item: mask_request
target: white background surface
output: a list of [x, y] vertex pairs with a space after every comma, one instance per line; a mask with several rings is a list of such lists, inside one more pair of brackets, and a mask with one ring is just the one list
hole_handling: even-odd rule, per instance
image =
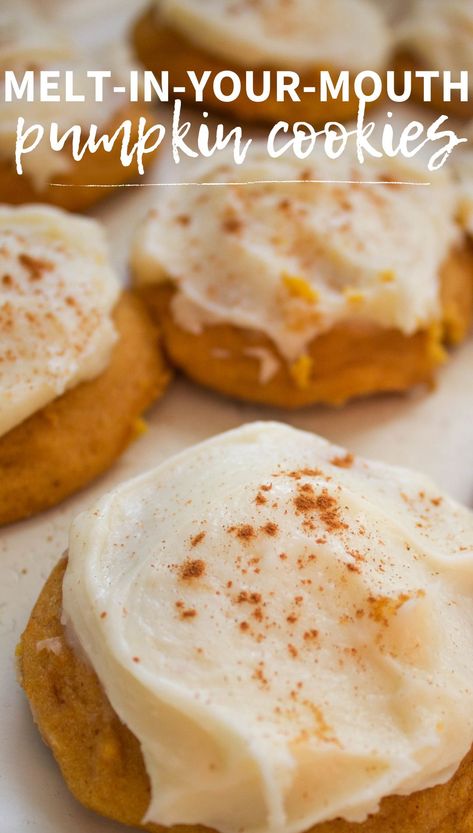
[[[455, 353], [450, 363], [441, 373], [437, 390], [433, 393], [417, 392], [407, 397], [383, 397], [353, 404], [342, 410], [313, 408], [295, 415], [249, 406], [239, 405], [197, 388], [182, 380], [175, 381], [164, 400], [153, 408], [148, 417], [149, 431], [130, 447], [110, 472], [91, 487], [58, 508], [30, 521], [0, 531], [0, 832], [7, 833], [109, 833], [125, 829], [94, 816], [79, 806], [67, 791], [58, 769], [35, 729], [26, 701], [15, 679], [14, 649], [36, 598], [52, 567], [67, 546], [67, 531], [71, 518], [103, 492], [122, 480], [153, 466], [168, 456], [197, 441], [255, 419], [283, 419], [298, 427], [318, 432], [357, 453], [421, 469], [436, 479], [439, 485], [468, 505], [473, 505], [473, 344], [472, 339]], [[94, 213], [108, 225], [115, 262], [125, 278], [130, 237], [149, 203], [157, 197], [155, 189], [128, 189]], [[164, 158], [159, 172], [150, 173], [149, 180], [163, 179], [169, 172]], [[113, 4], [107, 0], [103, 8]]]

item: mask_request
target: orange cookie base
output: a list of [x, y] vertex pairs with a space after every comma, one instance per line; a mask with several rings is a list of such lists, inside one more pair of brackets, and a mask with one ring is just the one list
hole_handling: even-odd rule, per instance
[[109, 467], [139, 431], [139, 418], [143, 412], [165, 389], [169, 376], [160, 352], [156, 331], [140, 301], [130, 293], [125, 293], [117, 304], [114, 317], [120, 338], [114, 349], [110, 363], [104, 372], [97, 378], [73, 388], [0, 438], [0, 525], [17, 521], [55, 505], [84, 486]]
[[[245, 68], [229, 65], [223, 60], [201, 50], [173, 29], [159, 21], [156, 11], [152, 6], [135, 23], [131, 36], [136, 55], [145, 67], [157, 74], [164, 70], [170, 71], [172, 85], [185, 87], [188, 92], [181, 97], [190, 103], [195, 103], [186, 72], [191, 68], [199, 76], [207, 70], [211, 71], [213, 76], [222, 71], [233, 71], [238, 75], [245, 90]], [[243, 94], [235, 101], [226, 103], [219, 100], [213, 93], [211, 82], [209, 80], [204, 103], [198, 105], [200, 109], [210, 108], [229, 116], [236, 116], [244, 122], [250, 121], [274, 124], [281, 119], [290, 123], [300, 120], [319, 124], [322, 129], [327, 121], [349, 121], [357, 115], [358, 101], [352, 90], [348, 102], [336, 100], [321, 104], [313, 94], [301, 94], [301, 102], [278, 102], [274, 94], [266, 101], [257, 103], [247, 100]], [[301, 74], [301, 87], [315, 85], [321, 67], [315, 66]], [[255, 79], [255, 91], [262, 90], [263, 67], [253, 67], [255, 73], [261, 73], [261, 77]], [[338, 73], [335, 68], [323, 66], [336, 77]], [[276, 69], [269, 66], [265, 69]]]
[[[94, 154], [86, 153], [81, 161], [77, 162], [72, 159], [70, 145], [66, 144], [64, 154], [68, 164], [68, 171], [53, 176], [54, 182], [73, 187], [59, 187], [48, 185], [38, 191], [33, 180], [26, 174], [19, 176], [16, 172], [13, 160], [0, 159], [0, 202], [17, 205], [32, 203], [45, 203], [74, 212], [83, 211], [113, 194], [116, 189], [110, 188], [87, 188], [82, 186], [91, 184], [102, 185], [118, 185], [132, 181], [139, 176], [135, 159], [128, 168], [123, 166], [120, 159], [121, 141], [117, 141], [109, 154], [101, 146]], [[129, 119], [133, 125], [134, 142], [136, 140], [138, 124], [140, 116], [151, 118], [150, 113], [142, 105], [131, 104], [118, 112], [111, 123], [104, 128], [103, 132], [112, 135], [122, 122]], [[154, 159], [156, 154], [150, 154], [143, 157], [145, 169]]]
[[[52, 750], [70, 790], [83, 805], [97, 813], [125, 824], [140, 827], [150, 833], [164, 833], [169, 829], [152, 824], [141, 825], [149, 804], [150, 786], [139, 743], [134, 735], [122, 724], [113, 710], [93, 670], [77, 657], [66, 641], [61, 619], [62, 607], [62, 581], [67, 562], [64, 558], [51, 574], [34, 609], [17, 651], [21, 682], [29, 700], [35, 720], [46, 743]], [[310, 833], [470, 833], [473, 829], [473, 803], [471, 799], [473, 772], [473, 752], [471, 752], [452, 779], [446, 784], [405, 797], [390, 797], [383, 801], [379, 812], [360, 825], [339, 820], [316, 825]], [[176, 833], [202, 833], [205, 828], [194, 826], [177, 826], [170, 829]], [[54, 650], [43, 641], [54, 639]]]
[[[171, 361], [191, 378], [201, 384], [236, 398], [286, 408], [297, 408], [316, 403], [340, 405], [352, 398], [376, 393], [402, 391], [422, 383], [432, 384], [437, 367], [446, 359], [444, 344], [461, 342], [473, 318], [473, 249], [465, 248], [452, 254], [443, 269], [443, 320], [428, 329], [422, 330], [412, 336], [405, 336], [401, 332], [367, 325], [340, 324], [312, 341], [303, 360], [290, 367], [279, 355], [272, 342], [264, 334], [227, 325], [209, 326], [197, 335], [182, 329], [175, 322], [171, 308], [173, 290], [170, 284], [148, 286], [140, 291], [154, 319], [160, 322], [166, 349]], [[278, 370], [266, 385], [260, 382], [260, 362], [246, 353], [247, 349], [256, 347], [265, 349], [278, 363]]]
[[[422, 79], [413, 78], [413, 99], [419, 103], [449, 117], [467, 120], [473, 118], [473, 95], [471, 101], [467, 102], [462, 102], [458, 100], [458, 95], [454, 93], [452, 102], [444, 102], [443, 97], [443, 85], [440, 79], [433, 79], [432, 84], [432, 102], [425, 102], [423, 97], [424, 89]], [[407, 71], [414, 72], [430, 68], [424, 67], [415, 56], [409, 53], [402, 53], [397, 56], [395, 63], [396, 72], [400, 80], [400, 89], [402, 89], [402, 72]]]

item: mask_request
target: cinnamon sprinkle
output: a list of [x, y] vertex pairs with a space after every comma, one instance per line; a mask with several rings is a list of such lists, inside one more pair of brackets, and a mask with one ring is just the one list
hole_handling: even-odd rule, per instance
[[294, 504], [298, 512], [305, 513], [311, 512], [317, 509], [317, 501], [313, 487], [309, 484], [304, 484], [306, 485], [298, 487], [298, 493], [294, 499]]
[[260, 603], [262, 598], [260, 593], [255, 592], [241, 591], [237, 597], [235, 601], [239, 604], [246, 603], [256, 605]]
[[260, 682], [263, 686], [267, 687], [269, 685], [269, 681], [264, 673], [264, 663], [260, 662], [254, 672], [253, 677], [256, 681]]
[[298, 493], [294, 499], [294, 504], [298, 513], [310, 514], [316, 511], [319, 515], [321, 520], [327, 529], [332, 532], [348, 529], [348, 525], [340, 519], [340, 508], [335, 498], [324, 488], [320, 494], [316, 495], [313, 488], [309, 483], [298, 487]]
[[23, 267], [29, 271], [29, 276], [31, 281], [36, 281], [41, 279], [45, 271], [50, 271], [55, 267], [50, 261], [34, 258], [26, 253], [18, 254], [18, 260]]
[[189, 619], [194, 617], [197, 615], [197, 611], [194, 609], [184, 609], [184, 602], [181, 600], [175, 602], [176, 609], [180, 612], [180, 619]]
[[233, 233], [233, 234], [237, 233], [241, 231], [243, 227], [242, 221], [235, 217], [230, 217], [223, 220], [222, 225], [224, 231], [228, 233]]
[[248, 524], [241, 524], [243, 525], [229, 527], [227, 531], [230, 533], [235, 533], [240, 540], [248, 542], [254, 538], [256, 534], [254, 527]]
[[181, 580], [189, 580], [201, 577], [205, 573], [206, 567], [205, 562], [199, 559], [200, 560], [189, 560], [183, 563], [180, 568], [179, 572], [179, 576]]
[[197, 534], [193, 537], [191, 539], [191, 546], [194, 548], [200, 544], [204, 539], [206, 537], [206, 533], [205, 531], [201, 531], [201, 532]]
[[279, 529], [278, 525], [273, 522], [269, 522], [264, 526], [262, 527], [262, 531], [269, 536], [273, 537], [277, 535]]
[[303, 477], [324, 477], [324, 472], [319, 468], [301, 468], [303, 469], [287, 472], [285, 474], [286, 476], [299, 481]]

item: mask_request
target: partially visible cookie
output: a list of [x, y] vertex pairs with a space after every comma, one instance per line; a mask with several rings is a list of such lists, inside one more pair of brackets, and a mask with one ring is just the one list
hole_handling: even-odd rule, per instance
[[0, 327], [3, 333], [0, 350], [0, 525], [12, 522], [50, 507], [74, 492], [109, 467], [139, 429], [139, 416], [164, 391], [169, 377], [161, 353], [157, 332], [141, 302], [132, 293], [122, 293], [108, 259], [108, 253], [100, 227], [93, 221], [68, 215], [50, 207], [0, 208]]
[[[419, 104], [426, 104], [447, 115], [464, 119], [473, 118], [473, 7], [470, 0], [415, 0], [408, 8], [402, 21], [397, 28], [397, 39], [400, 52], [396, 60], [399, 72], [408, 71], [413, 73], [413, 94]], [[451, 101], [445, 101], [443, 81], [439, 76], [431, 78], [431, 87], [432, 97], [430, 103], [425, 100], [423, 79], [414, 77], [417, 71], [450, 72], [452, 81], [456, 86], [460, 80], [460, 72], [469, 71], [469, 101], [465, 102], [460, 100], [458, 89], [452, 90]]]
[[141, 301], [130, 293], [123, 293], [112, 315], [119, 337], [107, 368], [96, 378], [71, 389], [0, 438], [0, 525], [19, 520], [55, 505], [84, 486], [107, 469], [141, 431], [141, 417], [148, 407], [163, 394], [169, 380], [169, 373], [162, 357], [158, 335]]
[[[57, 168], [52, 168], [46, 181], [42, 176], [40, 181], [29, 172], [28, 157], [24, 159], [25, 171], [22, 175], [17, 175], [13, 158], [8, 158], [0, 153], [0, 201], [14, 205], [45, 203], [70, 211], [82, 212], [114, 193], [114, 187], [139, 177], [136, 156], [128, 167], [123, 167], [121, 159], [121, 139], [119, 138], [108, 153], [101, 144], [94, 154], [86, 153], [80, 161], [75, 161], [72, 156], [70, 142], [66, 143], [64, 151], [57, 155]], [[131, 121], [130, 148], [137, 141], [139, 119], [150, 117], [150, 111], [140, 104], [130, 104], [114, 113], [112, 120], [101, 127], [103, 133], [113, 136], [123, 122]], [[145, 168], [151, 163], [154, 157], [150, 154], [143, 157], [143, 164]], [[83, 133], [85, 143], [87, 133]]]
[[64, 558], [53, 571], [37, 603], [19, 647], [18, 660], [21, 681], [30, 700], [34, 716], [43, 737], [59, 762], [67, 784], [78, 800], [90, 809], [129, 825], [139, 825], [146, 811], [150, 796], [150, 787], [138, 741], [115, 715], [94, 672], [71, 648], [61, 623], [62, 599], [62, 581], [67, 562]]
[[[82, 211], [113, 193], [113, 187], [134, 180], [140, 173], [135, 153], [129, 165], [122, 164], [122, 145], [127, 146], [126, 136], [129, 132], [128, 153], [132, 150], [139, 137], [140, 117], [151, 119], [152, 111], [141, 103], [123, 104], [112, 91], [111, 84], [126, 83], [132, 64], [127, 48], [119, 44], [101, 49], [99, 53], [83, 54], [63, 29], [54, 25], [49, 17], [41, 15], [35, 3], [34, 9], [26, 3], [14, 3], [0, 10], [0, 70], [14, 70], [19, 78], [33, 67], [38, 75], [41, 70], [58, 71], [57, 91], [52, 92], [49, 100], [40, 99], [39, 81], [33, 88], [32, 98], [0, 102], [0, 202], [18, 205], [25, 203], [47, 203], [72, 211]], [[21, 159], [22, 173], [17, 173], [16, 161], [17, 127], [21, 117], [24, 121], [24, 130], [29, 132]], [[91, 67], [95, 70], [104, 69], [113, 73], [113, 80], [105, 77], [102, 94], [95, 93], [93, 80], [87, 77]], [[73, 71], [75, 99], [65, 99], [69, 94], [64, 76], [66, 70]], [[58, 142], [65, 138], [61, 150], [53, 149], [50, 138], [51, 123], [57, 124]], [[143, 155], [143, 169], [151, 163], [156, 154], [152, 152]], [[99, 145], [93, 153], [89, 150], [89, 133], [92, 146]], [[80, 160], [74, 160], [73, 147]], [[69, 133], [74, 126], [74, 140]], [[90, 130], [93, 124], [97, 134]]]
[[[317, 89], [319, 70], [329, 70], [336, 80], [341, 70], [383, 70], [387, 66], [390, 48], [390, 32], [382, 13], [366, 0], [333, 0], [329, 6], [320, 0], [301, 0], [253, 3], [248, 0], [236, 5], [229, 0], [196, 0], [170, 3], [155, 0], [135, 22], [131, 35], [132, 46], [143, 65], [158, 75], [164, 70], [170, 72], [173, 85], [184, 90], [178, 95], [191, 103], [196, 100], [186, 71], [192, 69], [199, 79], [206, 70], [212, 72], [199, 107], [208, 107], [244, 121], [278, 122], [348, 120], [356, 115], [359, 102], [350, 83], [348, 97], [340, 95], [321, 103]], [[274, 70], [287, 69], [299, 72], [301, 82], [297, 93], [301, 100], [294, 100], [287, 92], [284, 101], [277, 95]], [[233, 72], [241, 83], [243, 92], [233, 100], [223, 100], [215, 95], [213, 81], [219, 73]], [[245, 79], [247, 69], [255, 73], [254, 92], [256, 99], [265, 88], [264, 70], [273, 70], [273, 86], [266, 100], [252, 101], [245, 95]], [[228, 81], [222, 89], [226, 96], [231, 88]]]

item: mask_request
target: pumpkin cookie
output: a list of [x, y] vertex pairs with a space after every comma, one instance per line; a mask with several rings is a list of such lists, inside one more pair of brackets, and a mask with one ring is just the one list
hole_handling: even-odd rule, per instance
[[0, 208], [0, 328], [3, 334], [0, 350], [0, 525], [13, 522], [56, 504], [107, 469], [135, 435], [140, 414], [164, 391], [168, 377], [160, 352], [156, 333], [140, 301], [128, 292], [121, 295], [118, 283], [109, 265], [107, 250], [100, 228], [95, 222], [72, 216], [48, 207]]
[[[132, 43], [137, 56], [145, 66], [157, 74], [165, 70], [170, 71], [172, 85], [184, 88], [185, 92], [178, 94], [188, 101], [196, 100], [187, 73], [191, 69], [200, 77], [208, 69], [212, 75], [204, 93], [203, 107], [210, 107], [241, 119], [268, 122], [305, 120], [309, 121], [348, 120], [356, 114], [359, 102], [351, 88], [347, 101], [338, 98], [321, 104], [315, 91], [305, 93], [304, 88], [317, 86], [320, 70], [330, 70], [336, 79], [341, 69], [354, 72], [369, 69], [380, 71], [386, 68], [390, 49], [389, 27], [381, 12], [365, 0], [332, 0], [329, 5], [322, 0], [298, 0], [288, 3], [283, 0], [265, 0], [257, 4], [248, 0], [237, 3], [227, 0], [156, 0], [137, 21], [132, 32]], [[264, 70], [286, 69], [300, 73], [299, 101], [290, 100], [278, 101], [276, 88], [267, 100], [253, 101], [245, 93], [246, 71], [252, 69], [256, 74], [253, 92], [259, 97], [264, 89]], [[233, 101], [221, 101], [213, 91], [213, 78], [225, 70], [235, 73], [242, 84], [243, 93]], [[223, 93], [228, 94], [230, 86], [223, 84]]]
[[[162, 324], [165, 346], [172, 361], [193, 379], [226, 394], [243, 399], [290, 408], [321, 402], [340, 404], [353, 397], [385, 391], [402, 391], [420, 383], [431, 383], [437, 368], [446, 358], [445, 345], [463, 339], [473, 316], [473, 253], [456, 221], [458, 195], [449, 179], [441, 176], [430, 186], [425, 186], [425, 173], [389, 160], [367, 160], [361, 169], [349, 154], [334, 163], [316, 156], [310, 162], [269, 160], [262, 147], [241, 170], [220, 161], [203, 164], [195, 176], [205, 182], [229, 181], [228, 186], [175, 187], [166, 190], [137, 235], [133, 253], [134, 278], [153, 315]], [[355, 184], [323, 184], [328, 180], [359, 179]], [[402, 180], [414, 180], [412, 185], [392, 184]], [[260, 185], [231, 184], [258, 180]]]
[[[123, 105], [110, 91], [105, 80], [104, 101], [95, 103], [92, 81], [86, 77], [91, 65], [96, 69], [104, 65], [113, 72], [114, 83], [125, 82], [131, 65], [125, 49], [111, 49], [98, 57], [79, 55], [64, 33], [44, 21], [30, 10], [25, 14], [23, 5], [16, 4], [0, 11], [0, 70], [14, 69], [19, 77], [33, 65], [36, 70], [74, 70], [74, 95], [85, 95], [85, 101], [38, 102], [39, 89], [35, 88], [35, 100], [30, 102], [24, 100], [7, 103], [4, 97], [0, 104], [0, 202], [19, 205], [25, 203], [47, 203], [72, 211], [83, 211], [111, 194], [109, 187], [85, 187], [89, 185], [107, 186], [118, 185], [132, 180], [139, 175], [136, 157], [127, 168], [121, 163], [122, 137], [129, 127], [131, 148], [137, 139], [140, 117], [148, 117], [150, 111], [138, 103]], [[72, 157], [73, 140], [70, 136], [60, 151], [51, 150], [48, 127], [53, 121], [58, 124], [60, 138], [75, 124], [84, 129], [78, 147], [84, 148], [92, 124], [97, 125], [97, 141], [105, 134], [113, 136], [123, 122], [126, 126], [108, 153], [101, 144], [95, 153], [86, 150], [79, 162]], [[20, 117], [25, 119], [25, 130], [34, 125], [41, 125], [45, 130], [36, 147], [22, 156], [23, 174], [17, 173], [15, 158], [17, 124]], [[65, 80], [61, 74], [58, 93], [62, 98], [65, 94]], [[25, 144], [28, 149], [36, 140], [37, 134], [34, 130]], [[144, 166], [149, 165], [155, 154], [144, 155]]]
[[471, 796], [473, 760], [471, 593], [473, 530], [472, 514], [449, 499], [422, 475], [358, 459], [316, 437], [278, 424], [262, 423], [244, 427], [190, 449], [151, 472], [117, 488], [76, 520], [71, 531], [69, 556], [56, 567], [37, 602], [18, 649], [19, 674], [41, 734], [53, 752], [71, 791], [85, 806], [105, 816], [156, 833], [168, 830], [269, 831], [296, 833], [470, 833], [473, 823]]
[[[80, 162], [72, 159], [70, 148], [70, 143], [66, 143], [65, 150], [55, 157], [54, 164], [59, 162], [60, 172], [50, 171], [49, 178], [46, 182], [44, 176], [47, 168], [42, 167], [41, 153], [33, 160], [43, 172], [36, 177], [31, 170], [28, 157], [24, 158], [25, 173], [19, 177], [14, 166], [14, 160], [0, 154], [0, 201], [14, 205], [21, 205], [27, 203], [45, 203], [71, 211], [84, 211], [110, 195], [114, 189], [106, 187], [85, 187], [91, 184], [99, 186], [119, 185], [137, 177], [138, 172], [135, 160], [128, 168], [122, 166], [120, 155], [121, 143], [116, 143], [112, 151], [108, 152], [101, 146], [94, 154], [86, 153]], [[136, 141], [139, 119], [148, 115], [141, 105], [132, 104], [117, 111], [113, 119], [103, 130], [112, 136], [124, 121], [130, 120], [132, 141]], [[149, 165], [153, 156], [144, 156], [144, 166]]]
[[[471, 0], [415, 0], [398, 29], [398, 41], [400, 53], [396, 62], [400, 72], [407, 70], [414, 72], [420, 70], [451, 71], [454, 83], [460, 81], [460, 71], [468, 70], [470, 75], [470, 102], [461, 102], [457, 91], [452, 92], [452, 102], [444, 101], [443, 90], [443, 82], [437, 78], [432, 79], [432, 101], [428, 104], [437, 110], [450, 116], [467, 119], [473, 117], [473, 8]], [[413, 93], [419, 103], [426, 103], [424, 97], [424, 86], [421, 79], [413, 79]]]

